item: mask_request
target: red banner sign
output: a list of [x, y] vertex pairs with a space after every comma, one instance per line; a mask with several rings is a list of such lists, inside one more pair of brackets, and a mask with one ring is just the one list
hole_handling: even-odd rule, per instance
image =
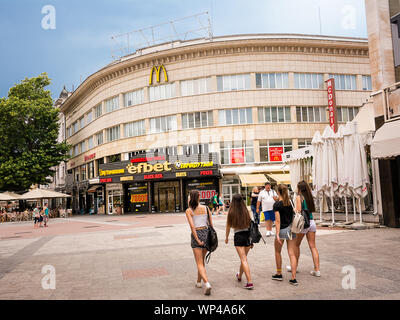
[[134, 194], [132, 195], [131, 196], [131, 203], [141, 203], [148, 202], [148, 195], [146, 194]]
[[94, 153], [87, 156], [84, 156], [84, 160], [85, 162], [91, 160], [95, 158], [96, 154], [97, 153]]
[[271, 162], [281, 162], [282, 160], [283, 147], [270, 147], [269, 150], [269, 157]]
[[335, 93], [335, 83], [333, 78], [326, 80], [328, 96], [328, 102], [329, 120], [330, 126], [335, 133], [336, 133], [338, 129], [337, 122], [336, 100]]
[[231, 162], [232, 164], [237, 163], [243, 163], [245, 162], [244, 149], [232, 149], [231, 152]]

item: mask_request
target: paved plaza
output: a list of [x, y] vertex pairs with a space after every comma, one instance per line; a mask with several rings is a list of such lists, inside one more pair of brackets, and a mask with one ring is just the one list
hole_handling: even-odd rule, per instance
[[[52, 219], [48, 228], [33, 229], [33, 222], [4, 223], [0, 225], [0, 299], [196, 299], [245, 299], [400, 299], [400, 229], [378, 228], [358, 231], [341, 229], [319, 228], [317, 232], [317, 244], [320, 254], [322, 277], [316, 278], [311, 276], [312, 260], [306, 241], [302, 244], [297, 287], [289, 285], [290, 274], [284, 271], [284, 282], [271, 281], [271, 276], [275, 270], [273, 238], [267, 238], [267, 244], [260, 242], [249, 252], [249, 261], [255, 288], [251, 291], [245, 290], [234, 278], [239, 266], [239, 260], [233, 245], [233, 231], [228, 245], [224, 244], [226, 215], [214, 216], [214, 224], [219, 236], [219, 247], [212, 255], [207, 270], [213, 288], [211, 296], [204, 296], [202, 289], [195, 288], [197, 273], [190, 244], [190, 230], [184, 214], [151, 214], [143, 215], [109, 216], [79, 216], [66, 219]], [[342, 284], [342, 267], [352, 265], [356, 272], [356, 289], [343, 289]], [[47, 265], [54, 266], [56, 275], [56, 289], [42, 289], [42, 279], [47, 275], [42, 273], [42, 268]], [[283, 252], [283, 267], [289, 263], [286, 246]]]

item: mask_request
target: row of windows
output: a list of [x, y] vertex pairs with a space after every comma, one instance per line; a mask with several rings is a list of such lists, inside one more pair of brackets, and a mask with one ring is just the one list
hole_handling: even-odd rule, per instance
[[[223, 92], [224, 91], [247, 90], [251, 89], [250, 78], [250, 74], [237, 74], [233, 75], [217, 76], [217, 91]], [[288, 73], [256, 73], [256, 88], [269, 89], [289, 88], [289, 84]], [[180, 82], [181, 96], [186, 96], [207, 93], [211, 92], [211, 77], [188, 80], [184, 80]], [[311, 73], [294, 73], [294, 87], [297, 89], [324, 89], [323, 74]], [[149, 87], [149, 101], [155, 101], [172, 98], [176, 96], [176, 89], [175, 82]], [[71, 126], [67, 128], [67, 137], [71, 136], [93, 120], [93, 111], [95, 120], [103, 114], [103, 109], [102, 104], [99, 104], [75, 122]], [[335, 79], [335, 86], [337, 90], [356, 90], [356, 75], [329, 74]], [[144, 103], [144, 88], [128, 92], [123, 95], [124, 103], [125, 108], [126, 107]], [[105, 100], [105, 112], [107, 113], [120, 109], [119, 96], [116, 96], [109, 99]], [[362, 75], [362, 90], [372, 90], [371, 80], [370, 76]]]
[[[236, 108], [232, 109], [227, 109], [219, 110], [218, 119], [218, 124], [222, 126], [228, 125], [249, 124], [253, 124], [252, 108]], [[291, 122], [291, 114], [290, 107], [258, 107], [258, 123], [278, 123]], [[209, 127], [214, 125], [212, 110], [205, 112], [186, 113], [182, 114], [182, 129], [188, 129]], [[296, 116], [298, 122], [327, 122], [327, 116], [326, 107], [305, 107], [296, 107]], [[150, 127], [149, 134], [159, 133], [177, 130], [177, 119], [176, 115], [170, 115], [161, 117], [151, 118], [149, 123]], [[141, 120], [124, 124], [124, 137], [132, 137], [146, 134], [145, 125], [145, 120]], [[338, 122], [343, 122], [352, 121], [358, 112], [358, 107], [337, 107]], [[120, 126], [111, 127], [106, 129], [107, 142], [114, 141], [120, 139]], [[94, 142], [92, 137], [88, 139], [88, 149], [85, 142], [81, 142], [80, 153], [82, 153], [94, 147]], [[103, 132], [95, 134], [95, 140], [97, 146], [103, 144]], [[71, 156], [75, 156], [79, 154], [78, 144], [74, 146]]]

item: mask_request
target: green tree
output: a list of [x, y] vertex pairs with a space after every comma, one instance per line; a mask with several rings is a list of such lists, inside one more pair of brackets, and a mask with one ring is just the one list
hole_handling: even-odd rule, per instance
[[55, 171], [50, 168], [68, 159], [69, 146], [64, 142], [60, 143], [57, 140], [59, 129], [59, 110], [54, 107], [50, 91], [43, 89], [51, 83], [45, 72], [37, 77], [27, 78], [9, 90], [7, 98], [0, 98], [0, 191], [18, 191], [27, 190], [32, 184], [45, 184], [50, 182], [48, 177], [53, 176]]

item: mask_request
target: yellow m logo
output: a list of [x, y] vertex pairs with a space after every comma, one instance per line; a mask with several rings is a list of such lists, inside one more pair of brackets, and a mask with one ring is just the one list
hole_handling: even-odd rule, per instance
[[153, 81], [153, 77], [154, 69], [156, 72], [156, 78], [158, 84], [160, 81], [160, 73], [162, 68], [164, 74], [164, 78], [165, 82], [168, 82], [168, 78], [166, 70], [164, 66], [162, 65], [160, 66], [153, 66], [151, 70], [149, 81], [149, 85], [152, 85]]

